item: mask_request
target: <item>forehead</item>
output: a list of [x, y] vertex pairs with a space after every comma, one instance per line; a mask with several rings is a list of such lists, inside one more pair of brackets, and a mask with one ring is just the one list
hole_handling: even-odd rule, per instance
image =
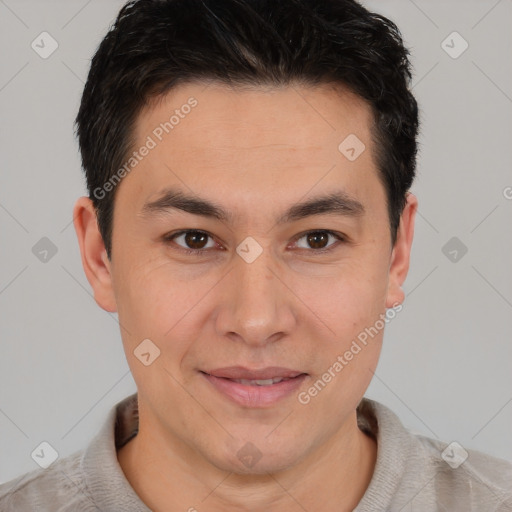
[[[243, 148], [252, 149], [250, 136], [263, 145], [300, 145], [306, 147], [323, 146], [336, 141], [349, 130], [363, 138], [367, 135], [372, 121], [369, 105], [363, 99], [346, 89], [326, 84], [314, 87], [292, 85], [279, 87], [247, 86], [230, 87], [215, 82], [211, 83], [192, 83], [179, 86], [164, 95], [149, 101], [148, 106], [142, 110], [136, 122], [135, 135], [138, 140], [153, 132], [163, 123], [170, 121], [171, 126], [162, 136], [171, 135], [176, 142], [187, 139], [190, 145], [194, 143], [201, 148], [210, 145], [218, 146], [230, 141], [237, 143]], [[195, 106], [191, 108], [187, 105], [193, 102]], [[192, 130], [194, 138], [189, 138]]]
[[[249, 200], [252, 193], [261, 200], [262, 194], [270, 195], [295, 188], [297, 194], [303, 195], [316, 186], [349, 185], [354, 193], [366, 186], [365, 182], [376, 179], [371, 136], [372, 116], [369, 104], [350, 91], [325, 85], [318, 87], [289, 86], [277, 88], [264, 87], [230, 87], [216, 83], [193, 83], [179, 86], [148, 104], [138, 117], [134, 132], [134, 151], [149, 143], [153, 147], [137, 166], [137, 172], [131, 172], [127, 179], [137, 185], [137, 197], [131, 198], [139, 203], [172, 183], [179, 184], [196, 193], [207, 193], [215, 187], [215, 191], [229, 193], [236, 201], [237, 197]], [[365, 149], [355, 161], [350, 159], [343, 153], [345, 140], [354, 141]]]

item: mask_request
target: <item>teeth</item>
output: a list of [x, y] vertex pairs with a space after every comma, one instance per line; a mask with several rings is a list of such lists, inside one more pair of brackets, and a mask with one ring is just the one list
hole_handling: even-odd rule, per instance
[[280, 382], [284, 380], [290, 380], [287, 378], [277, 377], [275, 378], [258, 380], [236, 379], [231, 379], [235, 382], [245, 385], [249, 385], [254, 386], [254, 385], [261, 386], [267, 386]]

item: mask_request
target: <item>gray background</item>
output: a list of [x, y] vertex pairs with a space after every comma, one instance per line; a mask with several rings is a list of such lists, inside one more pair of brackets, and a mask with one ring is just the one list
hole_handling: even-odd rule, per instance
[[[387, 328], [382, 357], [367, 395], [391, 407], [410, 430], [512, 460], [512, 444], [509, 437], [512, 424], [512, 346], [510, 334], [512, 326], [512, 199], [511, 147], [512, 109], [512, 1], [371, 1], [364, 4], [394, 20], [401, 29], [414, 63], [414, 90], [422, 110], [422, 129], [418, 179], [412, 190], [419, 196], [420, 206], [404, 309]], [[0, 75], [1, 140], [0, 225], [1, 260], [0, 273], [0, 483], [37, 467], [30, 454], [41, 441], [48, 441], [63, 457], [85, 446], [98, 429], [112, 405], [136, 390], [123, 353], [116, 316], [101, 310], [94, 301], [81, 266], [78, 246], [71, 220], [73, 203], [85, 190], [72, 123], [76, 112], [91, 56], [123, 2], [100, 0], [46, 1], [0, 0], [0, 29], [2, 60]], [[60, 46], [48, 59], [42, 59], [30, 46], [42, 31], [48, 31]], [[458, 58], [450, 57], [440, 44], [455, 30], [470, 44]], [[48, 237], [58, 250], [43, 263], [31, 250], [42, 237]], [[452, 53], [460, 51], [462, 40], [450, 38], [446, 42]], [[441, 250], [452, 237], [457, 237], [456, 245]], [[468, 251], [462, 256], [462, 243]]]

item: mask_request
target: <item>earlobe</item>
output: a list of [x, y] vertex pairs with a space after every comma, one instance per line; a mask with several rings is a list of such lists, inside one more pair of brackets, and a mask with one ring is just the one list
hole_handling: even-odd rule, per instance
[[93, 203], [88, 197], [82, 196], [76, 202], [73, 211], [73, 221], [79, 244], [81, 255], [82, 264], [87, 278], [93, 290], [94, 298], [98, 305], [103, 309], [110, 312], [117, 311], [115, 296], [112, 283], [111, 264], [107, 256], [105, 246], [98, 227], [96, 213]]
[[402, 286], [405, 281], [409, 269], [410, 257], [414, 233], [414, 224], [418, 203], [417, 198], [411, 193], [407, 193], [407, 201], [401, 216], [395, 244], [393, 248], [389, 273], [388, 288], [386, 303], [386, 308], [391, 308], [403, 302], [405, 295]]

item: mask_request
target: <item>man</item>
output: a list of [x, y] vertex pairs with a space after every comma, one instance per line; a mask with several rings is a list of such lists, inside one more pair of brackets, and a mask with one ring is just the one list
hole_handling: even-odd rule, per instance
[[472, 450], [462, 463], [450, 465], [445, 459], [460, 457], [456, 449], [443, 456], [447, 444], [409, 433], [388, 407], [363, 397], [378, 362], [385, 324], [402, 306], [418, 200], [409, 191], [414, 177], [418, 123], [417, 103], [410, 92], [408, 55], [395, 24], [349, 0], [215, 1], [141, 0], [127, 3], [94, 56], [77, 118], [78, 137], [90, 196], [78, 199], [73, 213], [84, 269], [100, 308], [118, 313], [124, 349], [139, 392], [116, 405], [94, 441], [84, 450], [0, 487], [1, 511], [276, 511], [512, 510], [512, 465]]

